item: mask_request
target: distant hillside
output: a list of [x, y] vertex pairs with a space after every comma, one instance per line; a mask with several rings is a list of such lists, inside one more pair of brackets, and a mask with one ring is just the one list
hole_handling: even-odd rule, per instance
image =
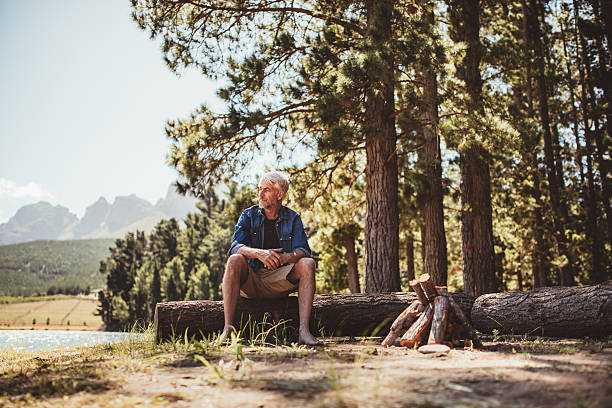
[[112, 204], [102, 197], [88, 207], [82, 219], [80, 219], [66, 208], [61, 206], [55, 206], [43, 201], [20, 208], [15, 215], [6, 223], [0, 224], [0, 245], [5, 245], [40, 240], [51, 240], [58, 239], [62, 240], [108, 238], [121, 238], [129, 231], [143, 230], [149, 233], [159, 220], [173, 218], [182, 219], [190, 212], [196, 211], [196, 199], [179, 195], [171, 184], [165, 197], [158, 200], [155, 205], [134, 195], [116, 197]]
[[110, 255], [109, 247], [114, 246], [114, 239], [90, 239], [88, 240], [51, 241], [37, 241], [19, 244], [0, 246], [0, 292], [9, 295], [21, 295], [25, 296], [47, 291], [51, 287], [69, 287], [78, 286], [82, 288], [98, 288], [104, 286], [105, 278], [99, 272], [99, 261]]

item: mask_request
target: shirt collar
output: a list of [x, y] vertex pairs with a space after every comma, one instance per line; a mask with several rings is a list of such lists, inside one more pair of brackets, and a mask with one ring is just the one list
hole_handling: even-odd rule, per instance
[[[288, 219], [287, 212], [287, 207], [283, 206], [281, 206], [281, 207], [279, 210], [278, 220], [284, 219], [284, 220]], [[264, 209], [259, 206], [257, 206], [257, 212], [259, 216], [261, 216], [265, 217]]]

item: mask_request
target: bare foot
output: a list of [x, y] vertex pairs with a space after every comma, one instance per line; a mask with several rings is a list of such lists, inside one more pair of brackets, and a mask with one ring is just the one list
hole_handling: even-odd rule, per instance
[[321, 343], [317, 340], [307, 329], [300, 329], [299, 332], [299, 343], [311, 346], [315, 346]]
[[224, 329], [217, 340], [214, 343], [214, 345], [219, 346], [228, 341], [230, 337], [230, 334], [232, 331], [231, 327], [230, 329]]

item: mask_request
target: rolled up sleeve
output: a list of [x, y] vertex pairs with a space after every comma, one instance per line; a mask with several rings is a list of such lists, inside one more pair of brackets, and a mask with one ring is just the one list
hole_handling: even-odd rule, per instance
[[301, 250], [307, 257], [311, 257], [311, 251], [307, 239], [303, 224], [300, 216], [298, 215], [295, 219], [293, 226], [292, 237], [293, 235], [292, 247], [292, 251]]
[[251, 237], [249, 232], [250, 222], [250, 217], [244, 211], [241, 215], [235, 228], [231, 246], [227, 254], [229, 256], [236, 253], [240, 247], [247, 246], [252, 246], [251, 241]]

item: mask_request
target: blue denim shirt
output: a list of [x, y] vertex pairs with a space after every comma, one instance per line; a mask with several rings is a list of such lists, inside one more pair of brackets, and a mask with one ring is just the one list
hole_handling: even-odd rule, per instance
[[[236, 253], [239, 248], [243, 246], [247, 246], [253, 248], [263, 248], [263, 223], [265, 216], [263, 209], [257, 205], [255, 205], [243, 211], [236, 225], [231, 247], [228, 252], [228, 256]], [[309, 258], [312, 255], [310, 249], [301, 219], [298, 213], [282, 205], [276, 223], [276, 229], [281, 246], [284, 252], [287, 253], [299, 250], [306, 254]], [[257, 259], [252, 259], [248, 261], [250, 266], [255, 270], [263, 267], [263, 264]]]

